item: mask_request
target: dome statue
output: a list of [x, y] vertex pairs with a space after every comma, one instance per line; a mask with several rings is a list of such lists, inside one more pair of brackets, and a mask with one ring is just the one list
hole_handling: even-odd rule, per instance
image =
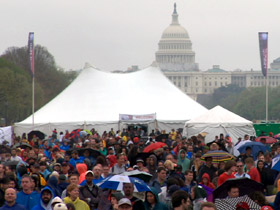
[[170, 25], [164, 30], [158, 45], [158, 50], [156, 53], [156, 60], [160, 67], [162, 71], [198, 71], [198, 66], [195, 62], [195, 54], [192, 50], [192, 43], [190, 39], [189, 35], [186, 29], [179, 24], [178, 18], [178, 14], [176, 8], [176, 2], [174, 5], [174, 10], [172, 16], [172, 21]]

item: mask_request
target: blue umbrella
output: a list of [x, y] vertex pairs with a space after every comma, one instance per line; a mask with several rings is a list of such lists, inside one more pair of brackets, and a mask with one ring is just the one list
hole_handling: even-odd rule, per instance
[[259, 142], [255, 142], [251, 141], [252, 142], [248, 142], [239, 147], [238, 150], [240, 153], [244, 153], [246, 152], [246, 148], [249, 147], [252, 149], [252, 154], [255, 158], [257, 156], [258, 152], [262, 151], [263, 152], [265, 153], [267, 149], [265, 145]]
[[113, 175], [106, 178], [97, 184], [100, 188], [105, 189], [111, 189], [120, 191], [123, 190], [123, 184], [126, 183], [133, 183], [134, 185], [134, 192], [139, 192], [150, 191], [150, 189], [146, 183], [138, 178], [121, 175]]
[[273, 169], [280, 172], [280, 155], [278, 155], [272, 159], [272, 169]]

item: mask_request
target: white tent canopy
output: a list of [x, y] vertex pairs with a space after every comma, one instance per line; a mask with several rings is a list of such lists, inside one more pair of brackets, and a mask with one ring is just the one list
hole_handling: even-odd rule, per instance
[[229, 111], [220, 106], [217, 106], [201, 115], [186, 122], [184, 129], [184, 135], [189, 137], [204, 132], [208, 133], [205, 138], [206, 143], [210, 142], [214, 140], [216, 135], [223, 133], [224, 135], [229, 134], [235, 144], [239, 137], [243, 138], [245, 134], [251, 135], [255, 135], [255, 131], [252, 122], [245, 119], [236, 114]]
[[[15, 123], [15, 132], [18, 134], [32, 130], [38, 129], [48, 134], [55, 128], [59, 131], [70, 130], [77, 128], [85, 128], [90, 129], [94, 127], [100, 132], [114, 128], [115, 130], [120, 129], [126, 124], [143, 123], [148, 124], [150, 128], [156, 128], [170, 130], [170, 128], [183, 128], [185, 121], [193, 118], [206, 111], [207, 109], [187, 96], [168, 80], [157, 67], [150, 67], [136, 72], [128, 73], [110, 73], [101, 71], [91, 67], [86, 67], [80, 74], [70, 85], [51, 101], [35, 113], [35, 124], [33, 128], [32, 123], [32, 116], [19, 123]], [[155, 114], [157, 120], [135, 121], [120, 121], [120, 114], [137, 115]]]

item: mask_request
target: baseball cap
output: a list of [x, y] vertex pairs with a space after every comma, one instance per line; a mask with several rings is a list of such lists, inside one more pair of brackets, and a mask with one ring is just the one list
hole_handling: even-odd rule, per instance
[[274, 209], [270, 206], [264, 206], [260, 209], [263, 210], [272, 210]]
[[132, 206], [131, 201], [127, 198], [123, 198], [119, 200], [118, 205], [120, 206], [126, 204], [130, 206]]
[[54, 210], [68, 210], [67, 206], [63, 203], [59, 203], [55, 204], [55, 205], [53, 209]]
[[62, 199], [60, 197], [56, 196], [51, 202], [51, 205], [55, 203], [63, 203]]
[[93, 171], [89, 170], [88, 170], [85, 175], [87, 176], [90, 172], [93, 176], [94, 175]]
[[136, 161], [137, 163], [140, 162], [144, 163], [144, 160], [140, 158], [139, 157]]

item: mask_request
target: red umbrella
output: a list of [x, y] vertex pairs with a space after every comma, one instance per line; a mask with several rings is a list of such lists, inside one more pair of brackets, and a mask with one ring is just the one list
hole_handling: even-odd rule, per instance
[[168, 146], [164, 143], [160, 142], [155, 142], [157, 143], [153, 143], [149, 145], [145, 148], [143, 152], [144, 152], [148, 153], [160, 148], [165, 147], [163, 146]]
[[266, 143], [268, 144], [272, 144], [277, 142], [277, 139], [274, 138], [269, 136], [261, 136], [257, 138], [256, 139], [257, 142], [261, 142], [261, 139], [264, 138], [266, 139]]

